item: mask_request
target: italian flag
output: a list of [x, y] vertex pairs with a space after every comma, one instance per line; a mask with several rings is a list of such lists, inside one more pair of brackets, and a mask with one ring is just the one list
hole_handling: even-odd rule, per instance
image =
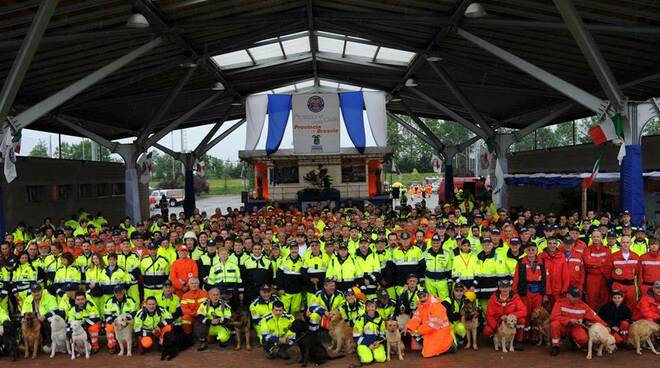
[[597, 161], [595, 163], [593, 167], [591, 175], [583, 180], [582, 183], [582, 187], [587, 189], [591, 187], [593, 183], [593, 181], [598, 173], [600, 168], [600, 162], [601, 158], [599, 157]]
[[593, 127], [589, 129], [588, 133], [592, 140], [594, 144], [599, 145], [606, 142], [614, 139], [623, 136], [623, 119], [620, 114], [616, 114], [614, 117], [610, 118], [609, 117], [602, 123], [597, 126]]

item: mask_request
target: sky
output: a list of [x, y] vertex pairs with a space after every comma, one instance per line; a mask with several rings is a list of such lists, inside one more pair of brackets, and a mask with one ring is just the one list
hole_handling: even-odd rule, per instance
[[[181, 134], [183, 131], [184, 141], [184, 150], [189, 151], [195, 148], [197, 142], [200, 142], [211, 128], [212, 124], [174, 131], [160, 140], [160, 144], [177, 152], [181, 151]], [[222, 160], [238, 161], [238, 151], [244, 149], [246, 137], [246, 128], [244, 123], [207, 153]], [[41, 139], [54, 155], [58, 144], [58, 134], [44, 132], [28, 129], [24, 129], [22, 134], [21, 149], [20, 155], [26, 156]], [[280, 148], [292, 148], [292, 131], [291, 116], [289, 120]], [[352, 143], [347, 133], [342, 119], [340, 125], [340, 147], [351, 147]], [[375, 142], [371, 133], [366, 112], [364, 113], [366, 140], [367, 146], [375, 146]], [[268, 122], [267, 117], [257, 149], [265, 149]], [[83, 138], [67, 135], [62, 135], [62, 143], [78, 143]], [[219, 135], [234, 124], [238, 120], [226, 122], [221, 130], [215, 136]], [[129, 143], [136, 138], [129, 138], [115, 141], [122, 143]], [[91, 156], [85, 158], [91, 159]], [[120, 159], [119, 155], [115, 156]]]

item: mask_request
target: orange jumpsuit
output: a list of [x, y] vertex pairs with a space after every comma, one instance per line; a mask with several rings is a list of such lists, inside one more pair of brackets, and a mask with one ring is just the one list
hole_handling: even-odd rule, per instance
[[188, 285], [188, 282], [191, 277], [198, 277], [198, 270], [197, 265], [195, 261], [189, 258], [185, 258], [181, 259], [177, 259], [172, 265], [170, 273], [170, 279], [173, 285], [174, 291], [176, 295], [180, 298], [183, 296], [184, 292], [183, 288]]
[[612, 284], [611, 289], [620, 291], [623, 293], [625, 302], [629, 309], [633, 310], [637, 301], [637, 289], [635, 283], [635, 279], [638, 274], [639, 268], [639, 256], [630, 250], [628, 255], [628, 259], [625, 259], [621, 250], [612, 255], [612, 271], [611, 275], [612, 279]]
[[586, 280], [585, 285], [586, 291], [585, 300], [590, 307], [594, 309], [598, 309], [609, 301], [609, 294], [608, 281], [611, 276], [611, 270], [612, 262], [610, 249], [602, 245], [598, 246], [592, 245], [587, 248], [583, 254], [583, 259], [586, 269]]
[[422, 357], [431, 357], [436, 356], [448, 351], [453, 346], [453, 338], [448, 318], [446, 309], [438, 299], [429, 295], [427, 301], [423, 303], [419, 303], [411, 319], [406, 326], [406, 329], [410, 331], [417, 331], [423, 338]]
[[196, 290], [190, 290], [184, 294], [181, 298], [182, 320], [182, 329], [186, 335], [193, 333], [193, 324], [195, 320], [199, 306], [208, 299], [208, 293], [202, 289]]
[[652, 290], [653, 284], [655, 281], [660, 280], [660, 252], [652, 253], [648, 252], [640, 257], [640, 266], [638, 284], [640, 288], [640, 295], [646, 295], [649, 290]]

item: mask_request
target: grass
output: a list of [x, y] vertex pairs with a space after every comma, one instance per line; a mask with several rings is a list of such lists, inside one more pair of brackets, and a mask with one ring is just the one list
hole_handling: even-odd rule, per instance
[[[213, 178], [207, 180], [210, 189], [208, 195], [239, 194], [244, 190], [243, 184], [241, 179], [227, 179], [225, 184], [225, 179], [217, 179]], [[401, 182], [406, 186], [415, 181], [420, 182], [425, 177], [437, 176], [439, 174], [433, 173], [419, 173], [418, 175], [414, 175], [411, 173], [403, 173]], [[392, 182], [399, 181], [398, 175], [392, 173], [391, 178]], [[158, 181], [150, 181], [150, 187], [155, 188], [157, 187]], [[389, 181], [391, 176], [387, 173], [385, 176], [385, 180]], [[205, 194], [201, 196], [207, 195]]]

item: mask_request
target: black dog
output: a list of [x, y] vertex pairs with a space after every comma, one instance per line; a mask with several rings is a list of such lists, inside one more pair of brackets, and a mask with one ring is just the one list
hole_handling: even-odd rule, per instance
[[178, 356], [180, 349], [180, 345], [182, 338], [180, 332], [175, 328], [169, 332], [164, 335], [163, 339], [163, 343], [161, 347], [161, 360], [171, 360], [177, 356]]
[[4, 332], [1, 340], [3, 353], [11, 357], [14, 362], [18, 359], [19, 355], [18, 340], [18, 322], [13, 319], [8, 321], [3, 324]]
[[307, 323], [303, 320], [297, 319], [291, 323], [290, 330], [296, 334], [296, 343], [301, 352], [300, 362], [303, 367], [307, 366], [308, 361], [318, 365], [322, 364], [326, 361], [340, 358], [345, 355], [340, 355], [335, 357], [331, 357], [320, 340], [319, 335], [317, 331], [309, 331]]

